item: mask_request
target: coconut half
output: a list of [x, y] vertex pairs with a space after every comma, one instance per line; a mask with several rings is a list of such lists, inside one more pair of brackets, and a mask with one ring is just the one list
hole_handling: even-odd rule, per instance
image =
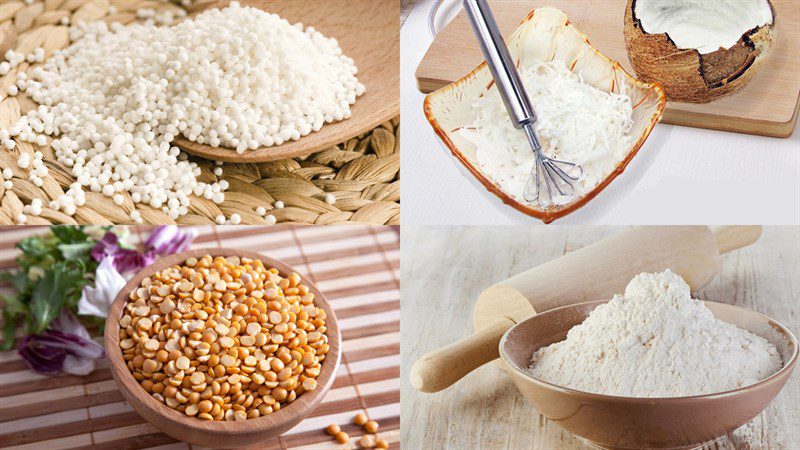
[[669, 100], [698, 103], [705, 103], [738, 90], [744, 86], [763, 63], [775, 39], [775, 12], [769, 0], [629, 0], [625, 17], [625, 37], [628, 54], [637, 75], [644, 81], [661, 83]]

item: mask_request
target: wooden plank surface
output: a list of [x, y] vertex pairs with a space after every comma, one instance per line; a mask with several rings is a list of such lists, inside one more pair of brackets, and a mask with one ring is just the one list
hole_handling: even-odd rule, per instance
[[401, 5], [400, 20], [401, 28], [404, 23], [417, 1], [418, 0], [401, 0]]
[[[342, 331], [343, 357], [334, 384], [319, 406], [309, 417], [287, 433], [259, 447], [267, 449], [312, 448], [319, 449], [343, 449], [323, 429], [332, 423], [338, 423], [351, 437], [351, 449], [363, 432], [351, 422], [356, 413], [364, 411], [382, 425], [378, 435], [387, 441], [393, 449], [399, 448], [400, 402], [399, 386], [400, 317], [399, 290], [399, 239], [397, 227], [344, 226], [312, 227], [275, 226], [271, 227], [228, 226], [224, 227], [198, 227], [200, 234], [191, 248], [216, 247], [221, 246], [254, 250], [284, 261], [310, 277], [324, 291], [336, 313]], [[93, 373], [85, 377], [71, 376], [49, 377], [30, 371], [14, 351], [0, 352], [0, 448], [30, 449], [85, 448], [101, 449], [138, 448], [199, 448], [175, 440], [144, 421], [124, 400], [103, 360]], [[13, 246], [23, 237], [44, 232], [46, 227], [0, 227], [0, 270], [14, 267], [14, 259], [18, 252]], [[133, 243], [147, 235], [145, 228], [132, 228]], [[8, 293], [9, 286], [0, 284], [0, 293]]]
[[[794, 128], [800, 103], [800, 8], [795, 0], [772, 0], [777, 11], [778, 39], [769, 58], [747, 86], [737, 93], [706, 104], [668, 103], [663, 119], [664, 123], [778, 137], [788, 137]], [[563, 10], [573, 24], [589, 38], [590, 42], [608, 57], [619, 62], [630, 74], [635, 74], [628, 60], [623, 33], [625, 0], [491, 0], [491, 5], [499, 26], [505, 36], [509, 35], [532, 9], [543, 6], [550, 6]], [[453, 21], [440, 31], [417, 69], [416, 76], [421, 92], [431, 92], [462, 77], [484, 60], [462, 10]]]
[[[413, 390], [408, 381], [408, 372], [414, 361], [425, 353], [464, 337], [472, 332], [472, 304], [483, 289], [510, 276], [621, 231], [620, 227], [406, 227], [402, 229], [402, 339], [402, 414], [401, 439], [405, 448], [440, 448], [455, 449], [478, 448], [529, 450], [558, 448], [571, 449], [595, 448], [545, 418], [526, 402], [505, 373], [493, 364], [482, 367], [448, 389], [434, 394], [423, 394]], [[800, 261], [800, 227], [766, 227], [760, 241], [752, 246], [724, 255], [718, 278], [697, 294], [698, 298], [735, 304], [766, 314], [781, 322], [796, 334], [800, 331]], [[795, 371], [784, 389], [763, 413], [731, 434], [706, 445], [702, 449], [800, 448], [800, 412], [797, 407], [800, 396], [800, 375]]]

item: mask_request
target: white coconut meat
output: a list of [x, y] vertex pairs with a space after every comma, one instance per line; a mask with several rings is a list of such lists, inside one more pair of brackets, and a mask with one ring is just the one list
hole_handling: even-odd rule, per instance
[[634, 12], [644, 31], [650, 34], [666, 33], [679, 49], [695, 49], [701, 54], [713, 53], [721, 48], [728, 49], [734, 46], [748, 30], [774, 22], [772, 10], [767, 0], [636, 0]]

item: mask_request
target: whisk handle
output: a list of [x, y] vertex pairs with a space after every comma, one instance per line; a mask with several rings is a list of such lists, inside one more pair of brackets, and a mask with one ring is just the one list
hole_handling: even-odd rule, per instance
[[490, 8], [486, 0], [463, 0], [464, 9], [481, 48], [498, 90], [515, 127], [519, 128], [536, 121], [536, 115], [513, 60], [503, 39]]

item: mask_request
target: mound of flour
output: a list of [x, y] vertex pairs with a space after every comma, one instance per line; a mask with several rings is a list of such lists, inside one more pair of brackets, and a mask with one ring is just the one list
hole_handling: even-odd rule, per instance
[[635, 277], [626, 288], [624, 295], [617, 295], [609, 302], [596, 308], [584, 322], [570, 330], [565, 340], [540, 349], [534, 353], [529, 370], [532, 376], [554, 384], [578, 390], [603, 394], [636, 397], [671, 397], [701, 395], [725, 391], [750, 385], [773, 374], [781, 368], [782, 360], [775, 346], [759, 336], [714, 318], [711, 312], [701, 301], [691, 298], [689, 285], [680, 277], [668, 270], [659, 274], [643, 273]]

